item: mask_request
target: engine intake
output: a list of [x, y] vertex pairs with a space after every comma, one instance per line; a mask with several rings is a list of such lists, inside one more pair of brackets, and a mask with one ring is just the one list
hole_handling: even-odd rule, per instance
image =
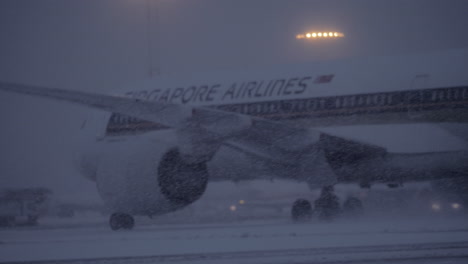
[[206, 162], [195, 163], [187, 162], [178, 150], [176, 142], [168, 138], [156, 141], [152, 137], [148, 140], [130, 140], [114, 142], [110, 144], [106, 144], [99, 161], [96, 180], [99, 193], [112, 211], [136, 215], [159, 215], [180, 209], [192, 203], [201, 197], [206, 189], [209, 177]]
[[158, 168], [158, 183], [163, 195], [174, 204], [184, 206], [193, 202], [199, 199], [205, 191], [208, 181], [208, 172], [206, 163], [189, 164], [184, 161], [177, 149], [172, 149], [164, 155]]

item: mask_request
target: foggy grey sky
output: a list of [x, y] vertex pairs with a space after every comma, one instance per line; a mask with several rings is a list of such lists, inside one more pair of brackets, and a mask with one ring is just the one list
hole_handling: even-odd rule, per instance
[[[468, 46], [468, 35], [464, 34], [467, 23], [466, 13], [468, 0], [391, 0], [268, 1], [168, 1], [149, 0], [152, 12], [150, 33], [152, 38], [153, 63], [160, 66], [162, 72], [168, 74], [225, 69], [229, 70], [273, 64], [375, 55], [383, 55], [464, 47]], [[92, 89], [96, 87], [107, 90], [123, 82], [130, 83], [146, 77], [148, 72], [147, 22], [147, 0], [113, 0], [49, 1], [4, 0], [0, 2], [0, 30], [2, 38], [0, 53], [2, 60], [0, 67], [1, 80], [41, 83], [80, 89]], [[294, 37], [297, 33], [316, 29], [335, 29], [346, 33], [346, 38], [336, 42], [316, 43], [297, 41]]]
[[[269, 0], [241, 1], [199, 0], [195, 1], [169, 0], [83, 0], [77, 1], [47, 0], [1, 0], [0, 5], [0, 80], [92, 91], [110, 91], [124, 85], [136, 84], [149, 76], [149, 61], [165, 75], [176, 76], [199, 72], [253, 68], [285, 63], [308, 62], [354, 57], [399, 54], [468, 47], [468, 37], [466, 33], [468, 0], [379, 0], [275, 1]], [[0, 93], [0, 118], [2, 126], [0, 134], [0, 185], [40, 185], [44, 183], [61, 187], [64, 193], [89, 186], [71, 167], [71, 155], [78, 141], [88, 136], [79, 133], [81, 122], [97, 112], [82, 107], [22, 96]], [[293, 36], [304, 31], [322, 29], [343, 31], [347, 37], [335, 42], [317, 43], [297, 41]], [[152, 58], [148, 57], [148, 2], [151, 6], [151, 23], [149, 27]]]

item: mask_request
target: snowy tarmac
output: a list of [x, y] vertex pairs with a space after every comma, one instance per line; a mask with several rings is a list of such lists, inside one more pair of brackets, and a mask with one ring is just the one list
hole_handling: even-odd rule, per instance
[[23, 262], [46, 263], [280, 263], [468, 263], [468, 222], [465, 216], [458, 215], [447, 217], [428, 217], [404, 220], [388, 219], [362, 219], [358, 221], [340, 220], [333, 223], [322, 223], [315, 221], [304, 223], [294, 223], [287, 219], [256, 220], [227, 223], [194, 224], [142, 223], [131, 231], [112, 232], [102, 220], [81, 225], [46, 225], [42, 227], [5, 229], [0, 229], [0, 262], [5, 263]]

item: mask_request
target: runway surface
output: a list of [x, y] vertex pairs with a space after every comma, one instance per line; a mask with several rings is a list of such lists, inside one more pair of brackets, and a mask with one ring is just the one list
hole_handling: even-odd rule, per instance
[[55, 223], [40, 227], [5, 229], [0, 230], [0, 262], [5, 263], [25, 262], [30, 263], [468, 263], [468, 222], [465, 216], [451, 216], [449, 217], [429, 217], [406, 219], [363, 219], [356, 221], [342, 220], [332, 223], [322, 223], [314, 221], [306, 223], [294, 223], [287, 219], [278, 219], [236, 222], [231, 223], [189, 224], [157, 224], [149, 222], [141, 224], [131, 231], [112, 232], [106, 225], [104, 219], [98, 219], [95, 223], [62, 225]]

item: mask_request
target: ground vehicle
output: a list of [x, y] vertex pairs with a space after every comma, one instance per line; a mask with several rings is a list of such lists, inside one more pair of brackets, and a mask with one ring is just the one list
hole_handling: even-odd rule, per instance
[[49, 198], [52, 193], [49, 189], [43, 188], [28, 188], [24, 189], [8, 189], [0, 190], [0, 226], [27, 225], [36, 225], [39, 217], [46, 210]]

